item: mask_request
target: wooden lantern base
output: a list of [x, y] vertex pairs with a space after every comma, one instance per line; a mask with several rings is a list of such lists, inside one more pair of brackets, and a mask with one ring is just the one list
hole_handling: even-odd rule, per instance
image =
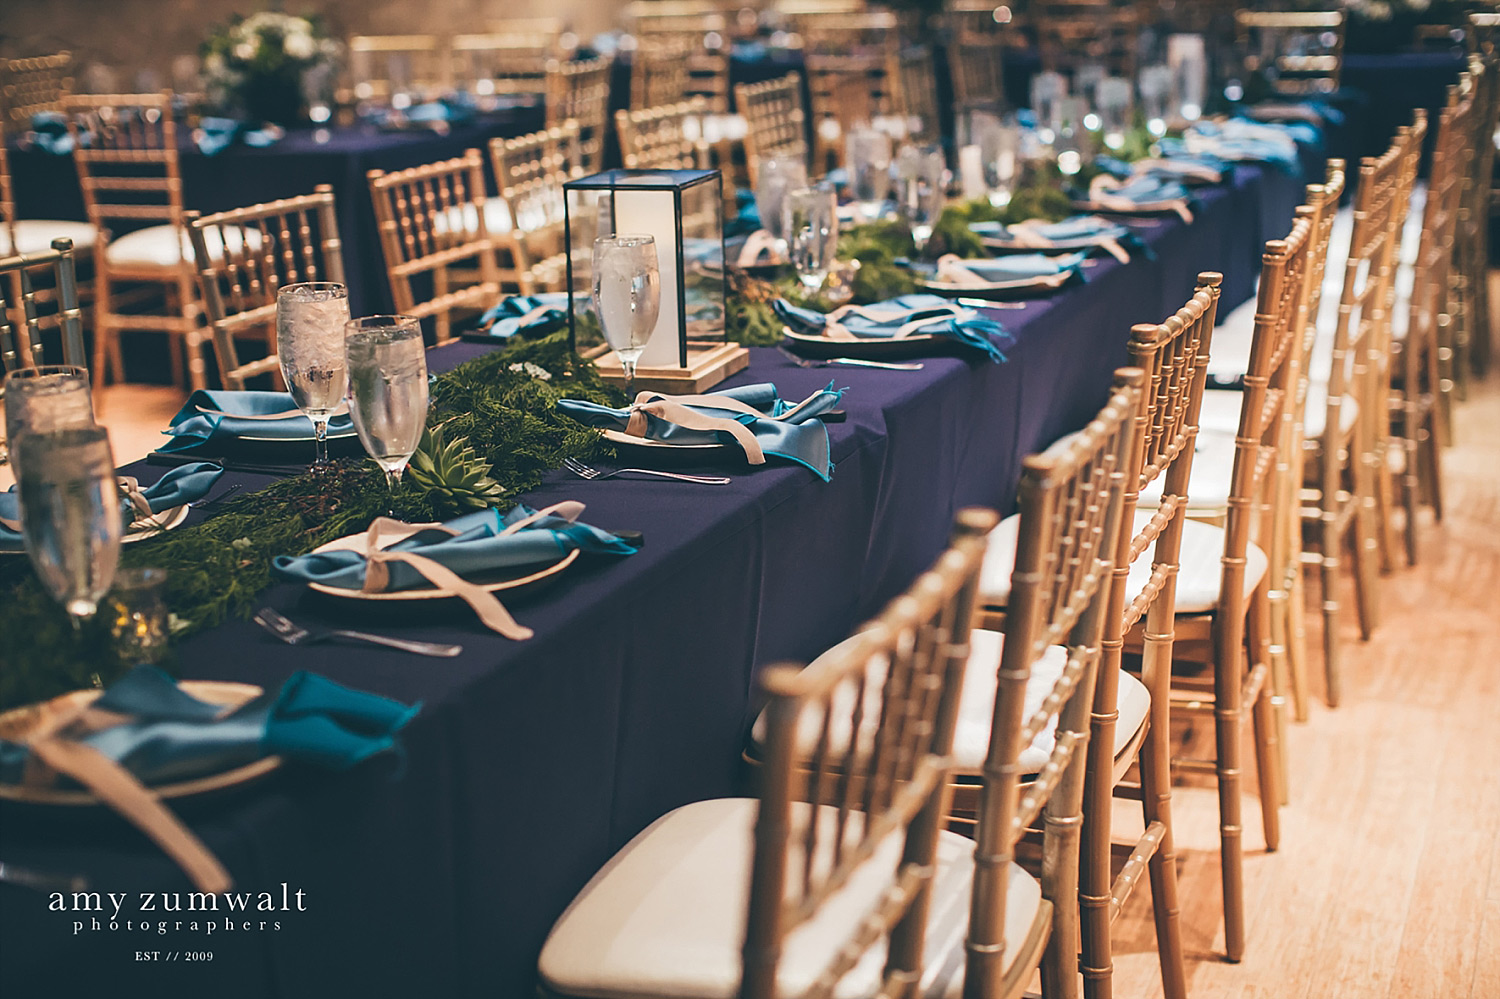
[[[749, 351], [736, 343], [688, 341], [688, 363], [686, 367], [656, 367], [638, 366], [632, 384], [634, 389], [679, 395], [700, 393], [716, 385], [735, 373], [749, 366]], [[611, 384], [623, 387], [627, 383], [618, 357], [606, 344], [585, 352], [584, 356], [593, 361], [602, 378]]]

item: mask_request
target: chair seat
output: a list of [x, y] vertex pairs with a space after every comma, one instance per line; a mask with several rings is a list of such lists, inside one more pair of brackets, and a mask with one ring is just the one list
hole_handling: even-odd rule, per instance
[[[956, 770], [977, 775], [987, 758], [1004, 636], [999, 632], [976, 630], [970, 634], [970, 654], [966, 666], [952, 753]], [[1150, 704], [1149, 693], [1137, 678], [1121, 671], [1117, 703], [1120, 717], [1116, 727], [1115, 756], [1123, 753], [1146, 720]], [[1053, 646], [1033, 669], [1027, 685], [1025, 702], [1027, 718], [1038, 711], [1066, 667], [1066, 649]], [[883, 670], [874, 666], [868, 675], [862, 739], [871, 746], [880, 722], [880, 696], [884, 679]], [[1055, 747], [1055, 722], [1042, 731], [1019, 755], [1019, 762], [1026, 774], [1039, 773]], [[818, 719], [809, 716], [798, 731], [798, 750], [811, 758], [819, 735]], [[759, 756], [764, 754], [765, 712], [756, 719], [751, 731], [752, 750]], [[842, 753], [849, 743], [846, 729], [830, 731], [830, 752]], [[820, 655], [817, 661], [837, 654], [859, 638], [856, 634]]]
[[[1205, 390], [1200, 414], [1200, 427], [1205, 431], [1215, 431], [1232, 435], [1238, 431], [1243, 393], [1230, 389]], [[1310, 380], [1304, 412], [1304, 436], [1308, 439], [1322, 438], [1327, 420], [1327, 381]], [[1342, 435], [1347, 436], [1357, 422], [1359, 409], [1358, 399], [1345, 393], [1339, 416]], [[1194, 462], [1195, 470], [1200, 456], [1195, 454]], [[1194, 491], [1190, 488], [1189, 495], [1193, 497]]]
[[[1176, 613], [1181, 614], [1211, 613], [1217, 606], [1221, 589], [1225, 533], [1223, 528], [1191, 520], [1184, 520], [1176, 588]], [[1004, 607], [1008, 602], [1011, 576], [1014, 566], [1019, 514], [1007, 518], [991, 532], [980, 579], [981, 603], [986, 606]], [[1253, 542], [1247, 545], [1244, 595], [1248, 598], [1265, 574], [1268, 563], [1265, 553]], [[1127, 580], [1125, 600], [1128, 605], [1142, 592], [1151, 575], [1151, 561], [1143, 555], [1134, 562]], [[1141, 508], [1136, 511], [1133, 531], [1139, 532], [1156, 512], [1151, 508]]]
[[[471, 232], [478, 228], [472, 204], [465, 204], [449, 208], [434, 219], [433, 230], [443, 236], [453, 230]], [[483, 216], [487, 236], [491, 237], [508, 232], [513, 228], [509, 207], [502, 197], [487, 197], [483, 204]]]
[[[738, 994], [753, 852], [753, 828], [758, 805], [755, 799], [718, 799], [690, 804], [669, 812], [631, 840], [587, 884], [555, 924], [540, 954], [539, 971], [544, 988], [559, 995], [605, 999], [638, 999], [643, 996], [690, 996], [696, 999], [730, 999]], [[886, 888], [901, 852], [902, 836], [892, 835], [879, 845], [873, 857], [823, 906], [819, 914], [786, 937], [778, 970], [778, 995], [802, 995], [847, 941]], [[954, 998], [962, 994], [963, 950], [972, 887], [974, 842], [945, 830], [939, 834], [938, 859], [924, 955], [921, 995]], [[1006, 906], [1006, 954], [1019, 954], [1044, 908], [1038, 883], [1017, 865], [1011, 864]], [[883, 942], [871, 948], [839, 984], [834, 994], [845, 999], [876, 994], [886, 951]], [[793, 822], [807, 822], [812, 810], [805, 804], [794, 809]], [[826, 822], [837, 810], [821, 805], [819, 819]]]
[[[143, 266], [170, 269], [195, 259], [187, 231], [165, 223], [134, 231], [111, 241], [105, 249], [105, 258], [111, 264], [117, 266]], [[227, 230], [231, 252], [241, 252], [247, 242], [252, 250], [258, 249], [262, 241], [261, 235], [253, 230], [242, 236], [240, 229]], [[218, 228], [207, 228], [204, 233], [206, 247], [211, 259], [219, 259], [224, 253], [224, 238]]]
[[4, 226], [0, 226], [0, 256], [37, 253], [50, 249], [52, 240], [59, 238], [71, 239], [75, 251], [83, 252], [93, 247], [97, 232], [91, 223], [74, 221], [42, 219], [26, 219], [13, 222], [16, 246], [12, 247], [9, 233]]

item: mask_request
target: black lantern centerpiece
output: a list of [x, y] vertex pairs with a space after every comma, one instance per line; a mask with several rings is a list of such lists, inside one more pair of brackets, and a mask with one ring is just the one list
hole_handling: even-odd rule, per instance
[[639, 360], [633, 385], [646, 390], [680, 393], [701, 392], [748, 365], [748, 351], [726, 339], [722, 177], [719, 170], [614, 170], [565, 182], [565, 232], [567, 245], [570, 334], [574, 349], [594, 360], [603, 378], [619, 385], [625, 382], [621, 365], [604, 340], [602, 325], [592, 299], [592, 257], [595, 238], [623, 234], [646, 234], [655, 237], [661, 280], [661, 303], [657, 325]]

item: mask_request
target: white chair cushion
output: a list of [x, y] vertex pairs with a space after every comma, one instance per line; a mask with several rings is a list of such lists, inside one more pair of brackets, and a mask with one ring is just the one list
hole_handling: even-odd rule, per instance
[[[980, 772], [987, 756], [1004, 637], [1002, 633], [976, 630], [970, 636], [970, 655], [966, 665], [953, 749], [954, 762], [959, 771]], [[1147, 718], [1150, 694], [1138, 680], [1122, 671], [1119, 686], [1115, 752], [1122, 752]], [[1026, 718], [1038, 711], [1066, 667], [1066, 649], [1056, 645], [1033, 668], [1026, 690], [1025, 705]], [[876, 661], [868, 671], [860, 737], [865, 747], [873, 747], [879, 724], [884, 664]], [[1055, 724], [1050, 724], [1020, 754], [1019, 761], [1027, 774], [1040, 772], [1055, 746]], [[835, 702], [838, 713], [829, 733], [830, 752], [836, 755], [847, 750], [853, 689], [846, 687]], [[810, 712], [800, 721], [796, 742], [799, 753], [811, 758], [820, 735], [821, 713]], [[763, 711], [752, 726], [751, 741], [757, 752], [764, 748], [766, 719]], [[837, 654], [859, 638], [853, 635], [821, 655], [818, 660]]]
[[[1217, 606], [1221, 585], [1222, 559], [1225, 540], [1223, 528], [1191, 520], [1184, 520], [1176, 590], [1176, 613], [1210, 613]], [[1019, 521], [1019, 514], [1004, 519], [991, 533], [980, 579], [981, 601], [990, 606], [1006, 606], [1010, 593], [1010, 578], [1014, 568]], [[1247, 546], [1244, 592], [1247, 597], [1252, 593], [1267, 569], [1267, 557], [1258, 546], [1252, 543]], [[1134, 562], [1127, 580], [1125, 600], [1127, 604], [1142, 592], [1151, 575], [1151, 560], [1144, 555]], [[1154, 514], [1154, 509], [1137, 509], [1133, 530], [1140, 531]]]
[[[473, 232], [478, 228], [473, 206], [467, 203], [448, 209], [434, 219], [433, 229], [439, 234], [445, 234], [450, 231]], [[512, 227], [509, 208], [501, 197], [490, 197], [483, 202], [483, 215], [487, 235], [492, 237], [509, 231]]]
[[[1194, 512], [1207, 511], [1222, 511], [1227, 509], [1229, 493], [1232, 483], [1235, 454], [1235, 433], [1203, 428], [1198, 435], [1188, 487], [1189, 510]], [[1163, 491], [1165, 476], [1159, 475], [1138, 497], [1138, 510], [1159, 505]]]
[[1226, 380], [1243, 375], [1248, 368], [1257, 302], [1253, 297], [1225, 316], [1221, 316], [1212, 334], [1208, 370], [1210, 375]]
[[85, 251], [94, 246], [96, 231], [91, 223], [59, 220], [26, 219], [13, 222], [16, 238], [16, 246], [12, 248], [9, 234], [4, 226], [0, 224], [0, 256], [37, 253], [50, 249], [52, 240], [59, 238], [72, 239], [74, 251]]
[[[173, 268], [185, 261], [190, 262], [194, 259], [191, 243], [186, 230], [165, 224], [134, 231], [111, 241], [106, 248], [105, 257], [109, 263], [124, 266], [153, 266], [163, 268]], [[231, 252], [240, 252], [247, 242], [252, 250], [258, 248], [262, 241], [259, 233], [250, 230], [247, 239], [242, 239], [240, 230], [227, 230]], [[223, 257], [224, 241], [219, 229], [211, 228], [204, 231], [205, 243], [211, 259]]]
[[[561, 995], [605, 999], [650, 996], [691, 996], [700, 999], [731, 999], [738, 991], [753, 852], [754, 799], [721, 799], [688, 804], [663, 816], [627, 844], [588, 883], [555, 924], [540, 954], [539, 973], [545, 987]], [[813, 919], [787, 936], [778, 968], [778, 994], [801, 995], [848, 940], [887, 887], [900, 855], [903, 837], [893, 834]], [[925, 996], [959, 996], [963, 979], [963, 938], [967, 928], [973, 872], [974, 842], [946, 831], [940, 833], [933, 902], [928, 922], [922, 991]], [[1037, 916], [1041, 899], [1038, 883], [1012, 863], [1006, 909], [1006, 953], [1018, 954]], [[847, 999], [875, 994], [886, 951], [883, 943], [871, 948], [839, 984], [834, 995]], [[808, 821], [809, 808], [794, 809], [794, 821]], [[825, 805], [817, 810], [824, 818], [836, 810]]]
[[[1238, 431], [1243, 395], [1239, 390], [1205, 390], [1200, 416], [1200, 426], [1203, 431], [1212, 431], [1234, 435]], [[1320, 438], [1323, 434], [1327, 417], [1327, 382], [1309, 381], [1304, 413], [1304, 436], [1309, 439]], [[1343, 434], [1347, 435], [1357, 422], [1359, 409], [1358, 399], [1346, 393], [1340, 411], [1340, 423]]]

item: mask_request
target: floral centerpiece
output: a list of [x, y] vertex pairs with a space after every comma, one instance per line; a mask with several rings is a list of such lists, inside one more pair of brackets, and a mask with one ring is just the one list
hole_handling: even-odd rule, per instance
[[305, 121], [309, 99], [331, 84], [339, 49], [338, 43], [326, 37], [318, 20], [269, 11], [243, 18], [238, 16], [214, 29], [202, 46], [203, 66], [209, 101], [222, 109], [254, 121], [289, 125]]

